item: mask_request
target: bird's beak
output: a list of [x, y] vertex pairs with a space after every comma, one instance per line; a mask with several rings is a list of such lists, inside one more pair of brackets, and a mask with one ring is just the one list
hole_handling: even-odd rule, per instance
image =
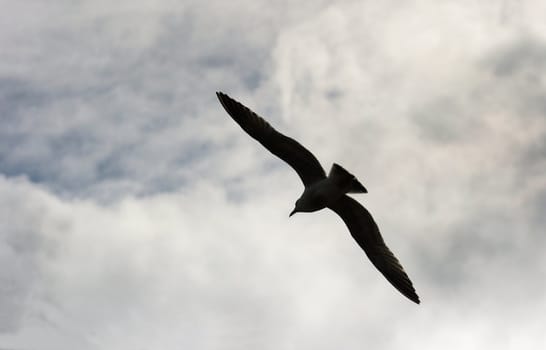
[[294, 209], [289, 215], [290, 218], [293, 214], [297, 213], [296, 212], [296, 208], [294, 208]]

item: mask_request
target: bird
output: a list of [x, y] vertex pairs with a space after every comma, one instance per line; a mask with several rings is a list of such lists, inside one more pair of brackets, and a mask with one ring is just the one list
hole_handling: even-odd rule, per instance
[[294, 209], [290, 212], [289, 217], [299, 212], [314, 212], [328, 207], [343, 220], [357, 244], [361, 247], [371, 262], [388, 281], [403, 295], [418, 305], [420, 300], [409, 277], [398, 260], [385, 243], [377, 225], [369, 211], [358, 202], [346, 194], [368, 193], [367, 189], [363, 186], [355, 176], [336, 163], [332, 165], [328, 175], [315, 156], [297, 141], [277, 131], [264, 119], [244, 105], [222, 92], [216, 92], [217, 97], [225, 110], [231, 117], [246, 133], [257, 141], [273, 154], [290, 165], [300, 177], [305, 187], [301, 196], [296, 200]]

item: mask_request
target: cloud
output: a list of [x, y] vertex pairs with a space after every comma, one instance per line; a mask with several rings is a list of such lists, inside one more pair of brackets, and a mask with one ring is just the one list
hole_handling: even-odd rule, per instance
[[[305, 2], [294, 4], [238, 1], [230, 4], [189, 2], [85, 2], [70, 5], [57, 0], [46, 7], [34, 1], [11, 5], [2, 15], [0, 41], [6, 54], [0, 65], [0, 207], [0, 262], [7, 267], [0, 274], [0, 345], [23, 349], [246, 348], [355, 348], [484, 349], [542, 348], [546, 343], [542, 328], [546, 307], [542, 246], [546, 199], [544, 51], [546, 46], [540, 2], [425, 2], [402, 4], [391, 2]], [[371, 193], [358, 198], [374, 215], [387, 241], [411, 276], [424, 303], [417, 308], [402, 298], [372, 267], [335, 214], [326, 211], [286, 219], [302, 188], [293, 172], [246, 135], [228, 118], [215, 99], [214, 90], [225, 90], [311, 149], [327, 168], [335, 160], [356, 174]]]
[[[198, 2], [173, 3], [168, 0], [152, 5], [141, 2], [106, 6], [87, 1], [78, 6], [71, 6], [58, 2], [44, 10], [39, 4], [13, 6], [10, 12], [22, 17], [27, 13], [47, 11], [48, 17], [26, 22], [22, 32], [6, 31], [1, 39], [8, 54], [0, 70], [5, 85], [12, 86], [4, 95], [4, 112], [12, 119], [10, 128], [2, 131], [1, 138], [10, 142], [0, 153], [4, 172], [11, 175], [24, 175], [66, 194], [99, 195], [107, 200], [113, 198], [108, 193], [117, 187], [123, 189], [115, 197], [126, 191], [140, 193], [163, 191], [186, 182], [186, 174], [180, 172], [179, 159], [195, 152], [194, 144], [223, 148], [229, 137], [224, 131], [227, 120], [219, 125], [214, 91], [221, 89], [232, 91], [252, 89], [261, 84], [269, 64], [268, 51], [276, 35], [278, 22], [293, 21], [280, 7], [265, 14], [258, 3], [232, 3], [233, 8], [218, 4], [204, 7]], [[293, 13], [310, 11], [321, 6], [317, 4], [303, 6]], [[155, 166], [149, 167], [149, 157], [155, 159]], [[6, 23], [19, 25], [9, 17]]]

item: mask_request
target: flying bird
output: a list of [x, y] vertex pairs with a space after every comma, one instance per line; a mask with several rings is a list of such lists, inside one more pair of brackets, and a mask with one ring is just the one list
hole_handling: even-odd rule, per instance
[[289, 215], [299, 212], [313, 212], [325, 208], [329, 208], [340, 216], [345, 223], [356, 242], [364, 251], [373, 264], [396, 289], [412, 301], [419, 305], [420, 301], [411, 281], [398, 260], [384, 242], [377, 225], [368, 211], [346, 193], [367, 193], [366, 188], [358, 181], [356, 177], [335, 162], [327, 175], [319, 162], [313, 154], [299, 143], [293, 139], [284, 135], [276, 130], [265, 120], [245, 106], [222, 92], [216, 92], [218, 99], [227, 112], [243, 130], [260, 143], [272, 153], [286, 162], [297, 172], [305, 187], [304, 192], [296, 202], [293, 210]]

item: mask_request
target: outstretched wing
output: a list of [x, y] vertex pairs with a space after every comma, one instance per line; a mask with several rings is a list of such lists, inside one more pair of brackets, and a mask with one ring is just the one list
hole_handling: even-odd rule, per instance
[[253, 138], [259, 142], [272, 153], [288, 163], [298, 174], [305, 186], [313, 183], [326, 177], [325, 171], [312, 153], [296, 141], [276, 131], [269, 123], [245, 106], [221, 92], [216, 92], [217, 96], [226, 111], [241, 127], [245, 131]]
[[421, 303], [416, 293], [411, 281], [405, 272], [398, 260], [386, 245], [381, 235], [377, 225], [368, 211], [355, 200], [345, 195], [328, 207], [341, 217], [349, 229], [351, 234], [358, 244], [364, 251], [373, 264], [386, 278], [393, 286], [405, 296], [417, 304]]

